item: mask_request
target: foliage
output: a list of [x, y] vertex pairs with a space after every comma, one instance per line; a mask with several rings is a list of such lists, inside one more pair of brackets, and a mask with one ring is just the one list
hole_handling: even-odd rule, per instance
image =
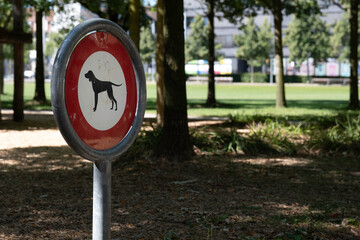
[[[0, 2], [0, 28], [5, 29], [10, 29], [12, 26], [12, 6], [11, 1], [7, 0], [5, 0]], [[12, 45], [10, 44], [1, 44], [0, 42], [0, 46], [2, 49], [2, 54], [0, 57], [3, 57], [4, 59], [8, 59], [12, 57]]]
[[329, 55], [330, 49], [329, 39], [330, 35], [329, 27], [321, 20], [319, 15], [315, 15], [307, 16], [302, 15], [298, 17], [295, 16], [291, 22], [286, 32], [286, 37], [283, 39], [288, 46], [290, 51], [290, 60], [295, 62], [299, 65], [310, 57], [314, 58], [314, 62], [315, 66], [319, 61], [325, 61]]
[[62, 33], [61, 31], [57, 33], [55, 32], [50, 33], [49, 37], [49, 41], [46, 41], [45, 46], [45, 50], [44, 52], [45, 56], [49, 57], [53, 55], [56, 50], [57, 49], [58, 49], [61, 43], [66, 36], [66, 33]]
[[204, 19], [201, 15], [197, 14], [194, 18], [194, 20], [190, 25], [191, 31], [185, 42], [185, 61], [187, 62], [194, 59], [208, 59], [208, 33], [206, 25], [205, 27]]
[[[350, 48], [349, 44], [350, 40], [350, 31], [349, 18], [349, 14], [346, 12], [344, 12], [342, 18], [338, 20], [335, 24], [333, 28], [333, 34], [330, 39], [330, 41], [332, 48], [332, 53], [333, 55], [338, 57], [339, 61], [344, 61], [350, 58]], [[359, 55], [360, 53], [360, 45], [359, 43], [358, 50]], [[360, 19], [359, 17], [359, 21], [360, 23]], [[360, 34], [360, 30], [359, 28], [359, 32]], [[359, 42], [360, 44], [360, 40], [359, 38]]]
[[253, 77], [253, 82], [256, 83], [262, 83], [269, 82], [269, 74], [265, 74], [256, 72], [252, 74], [250, 73], [244, 73], [240, 74], [240, 82], [249, 83], [251, 82], [251, 78]]
[[25, 0], [25, 5], [30, 5], [34, 7], [37, 12], [44, 12], [45, 14], [49, 13], [50, 9], [54, 7], [55, 5], [59, 5], [59, 3], [58, 1], [44, 0]]
[[349, 154], [354, 155], [358, 155], [360, 152], [360, 117], [350, 117], [348, 114], [346, 120], [336, 120], [336, 124], [325, 130], [319, 131], [314, 131], [309, 141], [312, 150], [315, 150], [325, 152], [329, 154], [340, 153], [344, 155], [348, 155]]
[[[341, 117], [336, 120], [317, 117], [300, 121], [292, 121], [285, 117], [281, 118], [277, 118], [262, 116], [248, 116], [247, 118], [231, 117], [231, 122], [224, 128], [204, 127], [192, 131], [192, 140], [195, 146], [205, 153], [219, 154], [230, 153], [240, 153], [248, 155], [256, 155], [260, 154], [273, 155], [284, 155], [291, 156], [299, 154], [322, 155], [326, 155], [357, 156], [360, 152], [360, 117]], [[241, 134], [237, 129], [248, 129]]]
[[5, 0], [0, 2], [0, 28], [3, 28], [7, 29], [11, 23], [12, 11], [12, 6], [11, 1], [7, 0]]
[[[252, 154], [261, 153], [266, 154], [268, 150], [271, 153], [279, 153], [289, 155], [293, 155], [297, 153], [297, 145], [293, 143], [298, 136], [301, 132], [301, 125], [287, 125], [285, 121], [283, 123], [269, 119], [266, 119], [264, 123], [253, 123], [249, 126], [250, 130], [250, 137], [249, 137], [252, 148], [250, 149]], [[260, 142], [261, 147], [257, 146]]]
[[[194, 21], [190, 24], [191, 32], [187, 37], [185, 41], [185, 61], [187, 62], [193, 60], [199, 60], [201, 59], [208, 60], [209, 56], [209, 26], [205, 24], [204, 17], [198, 14], [194, 17]], [[216, 44], [215, 49], [221, 49], [221, 44]], [[217, 54], [216, 58], [221, 58], [220, 54]]]
[[271, 40], [273, 36], [270, 27], [270, 25], [265, 18], [262, 26], [258, 27], [255, 23], [253, 18], [250, 18], [244, 28], [242, 28], [243, 32], [242, 34], [236, 35], [234, 36], [234, 40], [236, 44], [239, 48], [237, 50], [235, 55], [237, 58], [244, 59], [249, 61], [251, 65], [256, 66], [261, 66], [269, 56], [272, 49], [272, 45]]
[[[129, 15], [130, 14], [129, 7], [129, 0], [75, 0], [80, 3], [85, 7], [102, 18], [108, 19], [116, 23], [120, 26], [126, 31], [128, 31], [130, 22]], [[144, 7], [143, 9], [142, 1], [140, 1], [140, 26], [148, 26], [148, 20], [146, 17]]]
[[[289, 15], [294, 14], [298, 16], [303, 15], [310, 15], [319, 13], [320, 11], [319, 5], [317, 0], [275, 0], [277, 1], [269, 0], [255, 0], [253, 1], [249, 1], [252, 2], [257, 8], [262, 8], [266, 11], [274, 12], [276, 8], [281, 8], [284, 12], [285, 15]], [[240, 1], [242, 0], [238, 0], [236, 1]]]
[[153, 57], [154, 57], [156, 45], [154, 37], [151, 32], [151, 29], [148, 27], [143, 27], [141, 28], [140, 39], [140, 53], [142, 61], [149, 64], [151, 63]]
[[245, 16], [249, 17], [254, 16], [256, 16], [256, 8], [259, 6], [256, 6], [254, 1], [252, 0], [248, 1], [238, 0], [219, 0], [221, 1], [216, 1], [217, 3], [216, 7], [219, 12], [222, 12], [224, 18], [233, 23], [242, 25], [242, 22]]

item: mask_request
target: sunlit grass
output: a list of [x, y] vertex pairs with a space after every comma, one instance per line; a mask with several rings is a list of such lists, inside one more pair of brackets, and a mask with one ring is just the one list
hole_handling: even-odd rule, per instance
[[[275, 85], [225, 84], [216, 84], [216, 90], [217, 108], [206, 108], [205, 105], [207, 94], [207, 84], [187, 84], [188, 115], [193, 116], [217, 116], [240, 115], [260, 115], [283, 116], [302, 116], [306, 115], [315, 116], [335, 116], [339, 113], [348, 113], [347, 107], [349, 96], [349, 86], [312, 86], [286, 85], [286, 96], [288, 107], [283, 109], [279, 109], [275, 108], [276, 89]], [[24, 92], [25, 109], [40, 109], [51, 110], [50, 97], [50, 83], [45, 83], [45, 90], [48, 102], [40, 104], [33, 101], [35, 90], [35, 83], [25, 83]], [[156, 113], [156, 85], [153, 83], [147, 83], [147, 102], [146, 113]], [[12, 108], [13, 90], [14, 84], [5, 84], [5, 94], [1, 95], [2, 103], [2, 108]]]

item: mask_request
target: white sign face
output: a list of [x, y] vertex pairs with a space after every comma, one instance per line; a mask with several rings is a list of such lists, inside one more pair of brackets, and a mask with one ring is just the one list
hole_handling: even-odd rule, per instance
[[113, 55], [104, 51], [98, 51], [89, 56], [87, 60], [84, 63], [81, 69], [78, 84], [78, 95], [80, 108], [87, 122], [95, 129], [104, 131], [109, 129], [116, 125], [122, 116], [126, 105], [126, 100], [127, 94], [126, 87], [126, 83], [123, 71], [119, 63]]

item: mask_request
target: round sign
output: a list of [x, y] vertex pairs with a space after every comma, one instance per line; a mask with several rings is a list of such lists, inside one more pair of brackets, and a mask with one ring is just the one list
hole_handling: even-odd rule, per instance
[[93, 19], [84, 22], [75, 27], [67, 36], [60, 47], [55, 60], [51, 87], [53, 110], [56, 121], [63, 136], [70, 146], [83, 157], [93, 161], [109, 160], [119, 156], [131, 145], [140, 129], [144, 114], [146, 99], [146, 87], [143, 67], [137, 49], [127, 34], [117, 25], [110, 21], [103, 19]]

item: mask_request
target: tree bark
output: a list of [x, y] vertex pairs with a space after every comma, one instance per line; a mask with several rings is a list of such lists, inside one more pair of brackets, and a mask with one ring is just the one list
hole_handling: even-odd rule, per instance
[[174, 160], [183, 161], [190, 158], [193, 153], [192, 145], [190, 139], [188, 126], [187, 109], [186, 89], [185, 78], [185, 68], [184, 63], [185, 59], [184, 52], [184, 39], [183, 16], [183, 0], [166, 0], [164, 3], [164, 86], [165, 90], [164, 119], [164, 124], [160, 141], [155, 153], [156, 155], [164, 157], [170, 160]]
[[206, 104], [206, 106], [211, 107], [216, 107], [215, 88], [215, 76], [214, 72], [215, 52], [214, 41], [215, 37], [214, 30], [214, 10], [215, 0], [207, 0], [208, 6], [208, 11], [207, 16], [209, 20], [209, 57], [208, 61], [209, 65], [208, 80], [208, 94]]
[[157, 3], [157, 32], [156, 55], [156, 72], [157, 94], [157, 101], [156, 106], [157, 114], [156, 119], [157, 117], [157, 122], [159, 126], [163, 126], [164, 124], [164, 38], [163, 34], [164, 10], [163, 0], [158, 0]]
[[[14, 66], [16, 66], [14, 73], [14, 87], [13, 110], [14, 110], [13, 119], [15, 121], [22, 121], [24, 118], [24, 59], [24, 47], [23, 43], [15, 43], [14, 46]], [[13, 0], [13, 31], [23, 32], [23, 8], [24, 4], [23, 0]]]
[[46, 100], [45, 91], [45, 87], [44, 80], [45, 82], [44, 73], [44, 64], [43, 43], [43, 38], [42, 29], [43, 31], [42, 21], [43, 11], [41, 10], [37, 10], [36, 13], [36, 63], [35, 84], [36, 82], [34, 100], [41, 102], [45, 102]]
[[274, 9], [273, 13], [274, 17], [275, 35], [275, 57], [277, 70], [276, 75], [276, 107], [279, 108], [285, 107], [287, 106], [285, 96], [284, 72], [283, 69], [284, 69], [283, 64], [283, 58], [282, 35], [282, 1], [280, 0], [274, 0]]
[[140, 50], [140, 0], [130, 0], [130, 5], [129, 26], [129, 34], [131, 38], [135, 44], [138, 50]]
[[357, 109], [359, 108], [358, 85], [358, 72], [357, 74], [358, 66], [358, 11], [358, 4], [359, 4], [357, 0], [351, 0], [350, 3], [350, 39], [350, 68], [351, 66], [350, 73], [350, 95], [349, 108], [352, 109]]
[[3, 94], [4, 80], [4, 59], [3, 48], [3, 44], [0, 43], [0, 122], [2, 118], [1, 111], [2, 107], [1, 98], [1, 94]]
[[[5, 58], [3, 48], [3, 44], [0, 43], [0, 94], [3, 94], [4, 92], [4, 88], [3, 90], [4, 86], [4, 60]], [[1, 102], [1, 98], [0, 100]]]

